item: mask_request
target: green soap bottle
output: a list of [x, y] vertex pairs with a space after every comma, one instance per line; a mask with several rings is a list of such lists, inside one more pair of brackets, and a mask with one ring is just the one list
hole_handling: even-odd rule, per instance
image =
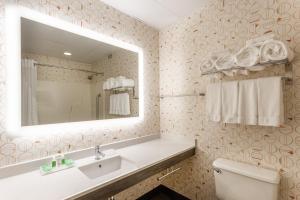
[[56, 167], [56, 160], [54, 158], [51, 162], [51, 164], [52, 168]]

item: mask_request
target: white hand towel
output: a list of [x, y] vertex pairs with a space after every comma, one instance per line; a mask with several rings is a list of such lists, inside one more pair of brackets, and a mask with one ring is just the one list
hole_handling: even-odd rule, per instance
[[129, 94], [127, 93], [121, 93], [123, 94], [119, 94], [120, 106], [120, 115], [130, 115], [130, 105]]
[[209, 84], [207, 87], [206, 98], [206, 112], [209, 120], [216, 122], [220, 122], [221, 118], [221, 83], [217, 83], [213, 84]]
[[228, 82], [222, 83], [221, 91], [222, 91], [221, 95], [222, 97], [222, 112], [221, 110], [222, 116], [222, 122], [227, 123], [238, 123], [238, 82], [236, 81], [230, 81], [232, 82]]
[[110, 95], [110, 99], [109, 110], [109, 114], [115, 114], [115, 95]]
[[268, 126], [273, 126], [278, 127], [284, 123], [284, 112], [283, 97], [282, 84], [281, 77], [271, 77], [267, 78], [261, 78], [257, 80], [258, 96], [258, 123], [259, 125]]
[[256, 80], [247, 80], [243, 81], [239, 81], [239, 90], [238, 111], [238, 123], [249, 125], [257, 125], [258, 116], [257, 103], [257, 87]]
[[129, 94], [127, 93], [123, 93], [119, 94], [115, 94], [110, 96], [110, 106], [109, 113], [113, 115], [130, 115], [130, 105]]
[[110, 95], [109, 98], [109, 114], [113, 115], [115, 113], [113, 105], [114, 106], [115, 105], [114, 102], [114, 95]]

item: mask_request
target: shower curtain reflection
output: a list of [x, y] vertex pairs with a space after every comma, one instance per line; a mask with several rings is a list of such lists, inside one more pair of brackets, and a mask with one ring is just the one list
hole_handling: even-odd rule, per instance
[[35, 61], [31, 59], [22, 59], [21, 68], [22, 73], [21, 78], [22, 84], [22, 108], [22, 125], [37, 125], [38, 123], [38, 117], [37, 100], [36, 96], [37, 84], [37, 70], [35, 65]]

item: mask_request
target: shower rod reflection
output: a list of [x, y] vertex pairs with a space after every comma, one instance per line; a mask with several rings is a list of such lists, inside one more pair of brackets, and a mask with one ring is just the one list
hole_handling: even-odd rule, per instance
[[205, 93], [199, 93], [197, 94], [187, 94], [173, 95], [163, 95], [159, 97], [162, 99], [166, 98], [179, 97], [204, 97], [205, 95]]
[[88, 70], [81, 69], [71, 68], [66, 67], [62, 66], [47, 64], [39, 63], [35, 63], [35, 65], [43, 67], [50, 67], [62, 69], [69, 70], [78, 71], [87, 73], [91, 73], [93, 75], [102, 75], [103, 77], [104, 73], [103, 72], [99, 72]]

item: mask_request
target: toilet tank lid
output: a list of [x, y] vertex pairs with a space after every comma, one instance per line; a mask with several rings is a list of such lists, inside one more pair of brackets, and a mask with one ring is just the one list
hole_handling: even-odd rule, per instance
[[280, 180], [280, 177], [278, 172], [277, 171], [263, 168], [252, 165], [247, 164], [229, 160], [220, 158], [213, 162], [213, 167], [225, 170], [252, 178], [271, 183], [275, 184], [279, 184]]

